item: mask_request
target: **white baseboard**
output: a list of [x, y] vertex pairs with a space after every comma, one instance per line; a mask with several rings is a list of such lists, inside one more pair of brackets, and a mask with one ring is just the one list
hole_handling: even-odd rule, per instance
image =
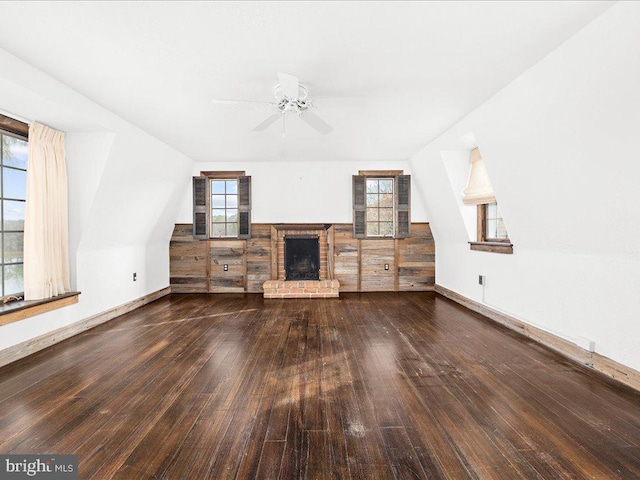
[[134, 310], [172, 292], [169, 286], [162, 289], [85, 319], [37, 337], [0, 351], [0, 367], [8, 364], [48, 347], [119, 316]]
[[471, 299], [440, 285], [436, 285], [434, 291], [464, 306], [541, 344], [572, 360], [601, 372], [610, 377], [635, 389], [640, 391], [640, 372], [597, 353], [586, 350], [567, 340], [528, 324], [516, 318], [500, 312], [495, 309]]

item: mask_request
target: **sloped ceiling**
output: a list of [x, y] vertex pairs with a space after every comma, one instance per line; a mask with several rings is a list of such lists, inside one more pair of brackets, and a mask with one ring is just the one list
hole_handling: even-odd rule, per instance
[[[611, 2], [193, 2], [165, 2], [0, 2], [0, 47], [20, 58], [153, 135], [195, 161], [262, 160], [392, 160], [408, 158], [450, 126], [482, 103], [608, 8]], [[260, 133], [250, 130], [272, 112], [263, 106], [213, 104], [212, 98], [272, 101], [278, 71], [295, 75], [309, 87], [310, 99], [317, 99], [317, 113], [335, 128], [331, 135], [321, 136], [290, 113], [286, 119], [286, 137], [281, 122]]]

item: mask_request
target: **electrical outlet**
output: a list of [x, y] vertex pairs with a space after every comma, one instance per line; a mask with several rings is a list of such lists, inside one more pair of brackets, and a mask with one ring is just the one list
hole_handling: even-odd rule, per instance
[[228, 264], [224, 264], [223, 267], [223, 271], [226, 271], [224, 272], [228, 271]]
[[485, 276], [481, 275], [479, 275], [478, 280], [478, 284], [480, 285], [484, 285], [485, 283]]
[[133, 280], [134, 282], [137, 281], [137, 273], [134, 272], [133, 275]]
[[389, 264], [384, 264], [384, 270], [389, 270]]

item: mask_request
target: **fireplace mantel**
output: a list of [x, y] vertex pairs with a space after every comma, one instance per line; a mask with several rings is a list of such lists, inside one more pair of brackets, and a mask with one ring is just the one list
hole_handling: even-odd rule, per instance
[[272, 228], [279, 230], [327, 230], [331, 228], [332, 224], [309, 223], [301, 224], [286, 224], [272, 224]]

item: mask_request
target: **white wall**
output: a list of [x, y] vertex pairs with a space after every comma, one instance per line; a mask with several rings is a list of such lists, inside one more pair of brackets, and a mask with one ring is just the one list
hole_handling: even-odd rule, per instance
[[[78, 304], [0, 327], [0, 349], [12, 346], [102, 312], [168, 286], [169, 282], [169, 265], [168, 246], [175, 218], [191, 176], [193, 162], [159, 141], [13, 56], [0, 49], [0, 105], [5, 112], [29, 121], [36, 120], [66, 133], [67, 166], [69, 182], [69, 244], [72, 287], [82, 292]], [[132, 273], [137, 272], [138, 280], [133, 282]]]
[[[252, 223], [352, 223], [352, 175], [357, 175], [359, 170], [403, 170], [405, 174], [411, 174], [411, 167], [408, 161], [351, 162], [341, 161], [313, 162], [301, 160], [278, 162], [211, 162], [195, 164], [192, 174], [196, 176], [202, 171], [231, 170], [243, 169], [252, 179]], [[426, 222], [427, 218], [423, 202], [414, 182], [412, 182], [412, 209], [411, 216], [413, 222]], [[190, 186], [184, 195], [177, 223], [192, 223], [192, 195]]]
[[[436, 243], [437, 283], [470, 298], [484, 303], [583, 346], [583, 338], [594, 340], [597, 352], [640, 371], [640, 222], [640, 204], [637, 200], [640, 174], [640, 61], [640, 3], [621, 1], [428, 146], [409, 160], [415, 177], [423, 193]], [[457, 196], [445, 168], [448, 151], [464, 149], [470, 134], [477, 139], [515, 250], [513, 256], [471, 251]], [[485, 289], [476, 283], [479, 273], [488, 277]]]

